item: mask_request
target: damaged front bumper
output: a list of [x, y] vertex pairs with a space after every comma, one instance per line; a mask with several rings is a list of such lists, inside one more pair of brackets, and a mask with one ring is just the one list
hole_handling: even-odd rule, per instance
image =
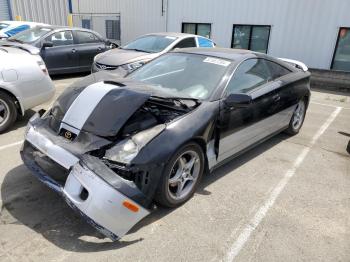
[[95, 159], [87, 156], [79, 158], [60, 146], [56, 145], [49, 139], [41, 134], [31, 125], [26, 134], [26, 139], [20, 153], [25, 164], [38, 179], [51, 188], [60, 194], [73, 209], [78, 211], [89, 223], [106, 236], [115, 241], [119, 239], [124, 235], [139, 221], [150, 213], [147, 209], [138, 204], [135, 200], [142, 198], [142, 193], [132, 184], [115, 174], [111, 177], [108, 177], [108, 170]]

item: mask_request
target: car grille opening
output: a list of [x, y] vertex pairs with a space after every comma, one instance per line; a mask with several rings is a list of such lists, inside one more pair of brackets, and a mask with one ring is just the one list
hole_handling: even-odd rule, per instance
[[64, 187], [66, 181], [70, 172], [70, 171], [66, 169], [50, 158], [37, 149], [29, 143], [25, 141], [25, 154], [30, 157], [43, 172], [54, 180], [63, 187]]

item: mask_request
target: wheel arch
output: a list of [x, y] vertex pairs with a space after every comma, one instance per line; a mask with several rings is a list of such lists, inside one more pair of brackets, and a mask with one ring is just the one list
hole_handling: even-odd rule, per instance
[[206, 173], [209, 169], [207, 153], [207, 144], [205, 140], [201, 137], [194, 137], [183, 143], [183, 145], [182, 146], [189, 143], [195, 143], [199, 145], [203, 152], [204, 158], [205, 164], [204, 162], [205, 167], [205, 171]]
[[305, 94], [303, 98], [304, 99], [305, 99], [306, 104], [306, 108], [308, 108], [310, 102], [311, 94], [309, 93], [307, 94]]

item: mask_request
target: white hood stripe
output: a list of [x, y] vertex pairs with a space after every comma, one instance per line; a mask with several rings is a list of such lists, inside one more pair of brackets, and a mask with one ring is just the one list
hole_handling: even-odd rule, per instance
[[119, 87], [110, 84], [106, 84], [102, 82], [98, 82], [91, 85], [85, 88], [78, 96], [73, 102], [67, 111], [62, 121], [61, 128], [63, 127], [77, 134], [77, 130], [79, 133], [80, 131], [91, 114], [100, 101], [102, 100], [104, 96], [112, 90]]

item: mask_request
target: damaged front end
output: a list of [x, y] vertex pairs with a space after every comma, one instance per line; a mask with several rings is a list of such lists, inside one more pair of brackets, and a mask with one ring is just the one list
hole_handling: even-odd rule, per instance
[[153, 97], [149, 94], [129, 89], [122, 84], [117, 84], [109, 82], [99, 82], [83, 88], [79, 87], [72, 89], [61, 96], [50, 110], [41, 117], [37, 114], [29, 121], [21, 154], [25, 164], [38, 179], [61, 195], [73, 209], [77, 211], [92, 225], [102, 233], [113, 240], [117, 240], [128, 232], [136, 223], [149, 214], [152, 201], [162, 169], [162, 164], [157, 163], [142, 165], [134, 165], [133, 160], [138, 154], [149, 142], [166, 129], [168, 123], [193, 109], [197, 104], [193, 101], [189, 105], [178, 104], [161, 98]]

